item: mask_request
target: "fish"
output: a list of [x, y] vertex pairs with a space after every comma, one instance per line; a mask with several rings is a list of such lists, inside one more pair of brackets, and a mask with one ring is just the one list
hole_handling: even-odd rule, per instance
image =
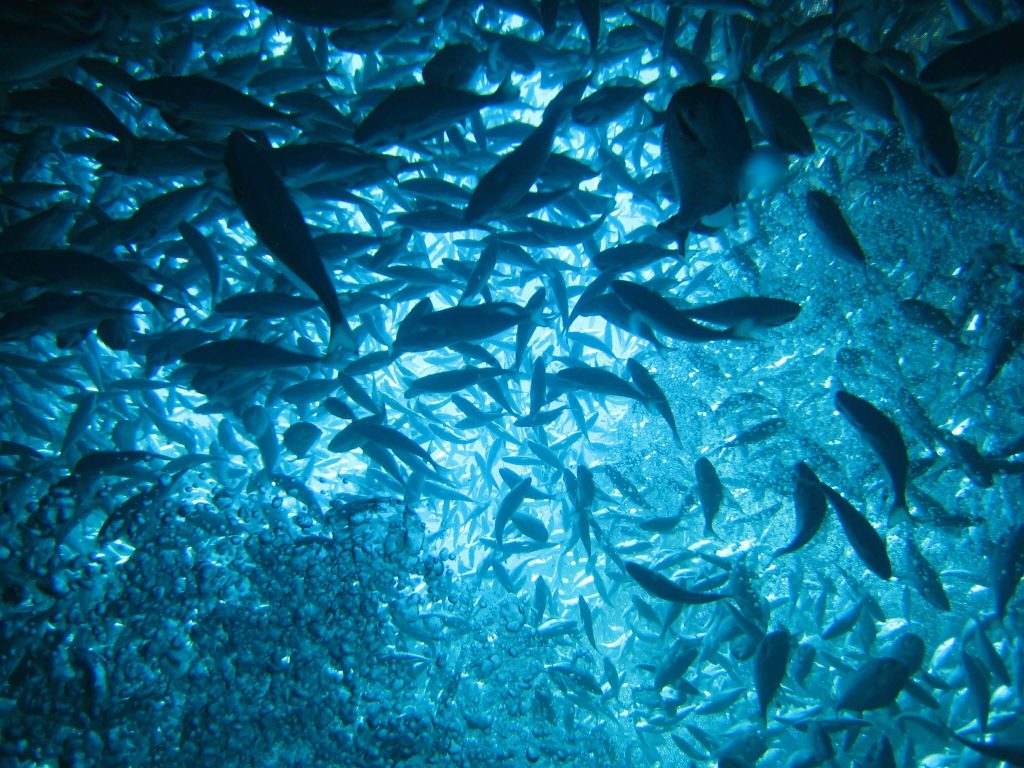
[[269, 370], [285, 367], [308, 366], [320, 363], [321, 358], [271, 344], [248, 339], [237, 338], [211, 341], [188, 350], [182, 356], [182, 361], [188, 364], [210, 368], [250, 370]]
[[805, 192], [805, 200], [809, 218], [816, 229], [832, 251], [841, 258], [857, 266], [866, 267], [866, 256], [857, 238], [852, 231], [836, 200], [825, 192], [812, 189]]
[[675, 582], [637, 562], [631, 561], [626, 561], [625, 568], [627, 572], [645, 591], [663, 600], [687, 605], [704, 604], [716, 601], [724, 598], [728, 595], [717, 593], [704, 593], [691, 591], [681, 587]]
[[798, 303], [787, 300], [768, 297], [741, 297], [699, 306], [687, 306], [682, 310], [685, 315], [691, 318], [733, 329], [738, 333], [746, 334], [754, 329], [780, 326], [793, 321], [800, 313], [801, 307]]
[[789, 99], [763, 83], [743, 76], [738, 87], [739, 93], [748, 105], [748, 109], [756, 126], [760, 132], [771, 145], [783, 153], [807, 156], [814, 154], [815, 144], [810, 132], [799, 113]]
[[1024, 38], [1024, 22], [1017, 20], [998, 28], [986, 31], [969, 40], [956, 43], [931, 58], [920, 71], [919, 78], [923, 87], [948, 91], [961, 91], [973, 89], [995, 80], [1001, 75], [1012, 70], [1021, 63], [1020, 43]]
[[310, 234], [306, 222], [287, 189], [255, 142], [239, 131], [233, 131], [228, 138], [225, 160], [234, 196], [253, 230], [275, 257], [286, 274], [313, 293], [321, 301], [330, 323], [329, 350], [357, 351], [357, 342], [340, 307], [338, 296]]
[[1024, 525], [1018, 524], [1003, 533], [996, 543], [994, 552], [990, 560], [994, 598], [997, 616], [1001, 619], [1005, 619], [1009, 605], [1024, 574]]
[[597, 651], [597, 644], [595, 639], [593, 617], [591, 610], [588, 603], [582, 595], [578, 597], [578, 607], [585, 634], [590, 644]]
[[1001, 739], [995, 739], [987, 741], [979, 741], [965, 737], [951, 730], [951, 735], [956, 741], [975, 752], [991, 759], [1004, 762], [1014, 766], [1024, 766], [1024, 743]]
[[967, 681], [968, 692], [973, 700], [979, 724], [983, 733], [988, 730], [988, 725], [991, 694], [987, 675], [981, 662], [961, 647], [961, 661]]
[[886, 543], [866, 518], [858, 511], [841, 495], [823, 482], [820, 486], [838, 518], [845, 535], [858, 556], [871, 571], [884, 580], [890, 579], [893, 574]]
[[908, 138], [914, 146], [922, 163], [933, 175], [944, 178], [956, 173], [959, 163], [960, 151], [949, 113], [939, 99], [916, 83], [906, 80], [883, 68], [881, 76], [888, 86], [892, 96], [896, 114]]
[[629, 331], [640, 335], [644, 327], [678, 340], [696, 342], [736, 339], [738, 335], [731, 329], [719, 330], [698, 323], [691, 319], [686, 312], [675, 307], [664, 297], [652, 290], [639, 284], [620, 280], [612, 282], [612, 291], [628, 312]]
[[534, 310], [529, 304], [522, 306], [510, 302], [497, 301], [474, 305], [462, 305], [409, 315], [399, 326], [391, 349], [398, 353], [426, 351], [456, 344], [484, 340], [501, 333], [537, 317], [538, 310]]
[[409, 86], [391, 91], [362, 121], [352, 135], [357, 144], [369, 146], [404, 144], [436, 135], [473, 113], [490, 106], [512, 101], [519, 97], [518, 89], [507, 78], [492, 94], [481, 95], [450, 86], [427, 83]]
[[848, 38], [839, 37], [833, 43], [829, 53], [829, 69], [834, 87], [857, 109], [868, 116], [890, 122], [896, 119], [892, 93], [886, 82], [879, 74], [870, 54]]
[[[15, 0], [0, 6], [0, 522], [4, 754], [12, 763], [94, 764], [105, 746], [128, 765], [184, 750], [190, 763], [229, 753], [247, 765], [277, 754], [347, 754], [353, 764], [465, 761], [513, 765], [665, 764], [885, 766], [1016, 760], [1021, 562], [1019, 381], [1024, 273], [1014, 229], [1020, 206], [1019, 7], [990, 0], [801, 7], [734, 0], [635, 4], [518, 0], [494, 4], [396, 0], [262, 0], [253, 4]], [[266, 714], [295, 712], [298, 691], [305, 729]]]
[[726, 90], [702, 83], [682, 87], [674, 93], [666, 109], [662, 139], [662, 157], [666, 159], [679, 209], [673, 218], [674, 223], [684, 229], [692, 228], [705, 217], [720, 211], [738, 200], [741, 172], [752, 150], [751, 141], [741, 109], [733, 96]]
[[633, 385], [605, 369], [583, 365], [571, 365], [559, 370], [549, 377], [549, 387], [553, 390], [561, 392], [581, 390], [607, 396], [622, 397], [639, 401], [643, 401], [644, 397]]
[[810, 468], [803, 462], [798, 462], [793, 467], [794, 499], [796, 531], [790, 543], [774, 552], [773, 557], [796, 552], [810, 542], [818, 531], [824, 521], [827, 509], [825, 492], [821, 482]]
[[478, 223], [500, 215], [520, 201], [541, 174], [551, 155], [555, 136], [566, 115], [582, 96], [587, 83], [585, 78], [566, 85], [545, 109], [544, 120], [513, 151], [505, 155], [479, 179], [464, 210], [464, 218], [467, 223]]
[[860, 712], [884, 708], [892, 704], [910, 679], [911, 671], [903, 661], [887, 656], [882, 656], [869, 659], [852, 674], [843, 679], [836, 705], [836, 710], [850, 710]]
[[309, 422], [296, 422], [286, 429], [281, 440], [288, 449], [301, 458], [307, 455], [322, 434], [322, 430], [314, 424]]
[[244, 129], [258, 129], [286, 120], [287, 116], [250, 96], [214, 79], [195, 74], [159, 76], [135, 81], [131, 84], [131, 93], [135, 98], [160, 110], [165, 117], [227, 128]]
[[715, 535], [713, 523], [719, 512], [724, 496], [724, 490], [720, 479], [710, 460], [702, 456], [696, 460], [694, 467], [697, 486], [697, 493], [704, 519], [704, 536], [710, 536]]
[[754, 662], [754, 679], [761, 721], [766, 722], [768, 708], [786, 674], [790, 654], [791, 638], [789, 632], [783, 628], [765, 634], [759, 643]]
[[10, 279], [33, 285], [44, 285], [51, 289], [88, 292], [102, 296], [143, 300], [165, 311], [181, 306], [180, 302], [156, 293], [135, 279], [121, 266], [89, 253], [72, 249], [45, 249], [25, 251], [11, 251], [0, 253], [0, 274]]
[[914, 540], [913, 536], [908, 532], [905, 537], [906, 552], [905, 563], [905, 569], [909, 582], [915, 589], [930, 605], [938, 610], [946, 612], [952, 611], [952, 607], [939, 575], [929, 561], [920, 550]]
[[835, 395], [836, 408], [855, 429], [882, 464], [889, 478], [893, 497], [889, 515], [889, 524], [893, 525], [908, 519], [906, 495], [910, 464], [906, 446], [898, 426], [887, 416], [870, 403], [844, 390], [838, 390]]
[[499, 368], [478, 368], [470, 366], [465, 368], [429, 374], [410, 381], [405, 393], [406, 398], [414, 397], [425, 394], [451, 394], [494, 378], [507, 375], [509, 371]]

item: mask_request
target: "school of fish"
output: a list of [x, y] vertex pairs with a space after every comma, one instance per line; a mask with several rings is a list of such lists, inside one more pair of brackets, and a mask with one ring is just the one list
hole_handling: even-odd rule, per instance
[[718, 766], [732, 768], [1024, 766], [1024, 318], [1024, 5], [1018, 0], [784, 2], [780, 0], [105, 0], [10, 0], [0, 11], [0, 768], [104, 766]]

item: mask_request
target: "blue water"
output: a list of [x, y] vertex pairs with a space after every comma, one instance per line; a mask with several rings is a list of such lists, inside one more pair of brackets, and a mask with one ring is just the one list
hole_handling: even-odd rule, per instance
[[[983, 2], [852, 7], [815, 4], [516, 3], [60, 2], [12, 3], [0, 12], [0, 498], [0, 766], [995, 766], [1024, 760], [1024, 615], [1016, 587], [1024, 570], [1021, 470], [1023, 312], [1020, 4]], [[472, 45], [445, 75], [460, 92], [496, 95], [441, 121], [439, 91], [427, 97], [423, 133], [410, 138], [392, 116], [379, 143], [356, 130], [384, 98], [420, 82], [423, 65], [447, 43]], [[923, 66], [954, 46], [1004, 28], [985, 71], [933, 81]], [[709, 319], [694, 308], [752, 296], [785, 300], [783, 317]], [[879, 115], [852, 92], [834, 50], [841, 37], [864, 49], [851, 77], [890, 106]], [[815, 220], [806, 193], [830, 195], [859, 250]], [[634, 88], [611, 107], [580, 100], [612, 85]], [[612, 247], [640, 244], [637, 261], [609, 270]], [[756, 82], [773, 89], [783, 107], [757, 107]], [[794, 119], [806, 127], [814, 147], [790, 146]], [[490, 169], [525, 143], [498, 183]], [[422, 377], [465, 369], [466, 382]], [[838, 391], [866, 404], [852, 413]]]

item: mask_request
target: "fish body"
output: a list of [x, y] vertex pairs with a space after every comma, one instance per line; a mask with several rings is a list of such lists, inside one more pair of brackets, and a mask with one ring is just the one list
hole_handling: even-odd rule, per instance
[[892, 94], [896, 114], [908, 138], [914, 146], [924, 166], [933, 174], [939, 177], [949, 177], [955, 173], [959, 164], [959, 144], [956, 138], [949, 113], [939, 99], [916, 83], [904, 79], [884, 69], [882, 75]]
[[340, 307], [338, 296], [302, 215], [284, 184], [280, 179], [259, 147], [241, 132], [235, 131], [229, 136], [225, 159], [233, 193], [251, 227], [288, 275], [320, 299], [330, 322], [330, 348], [355, 352], [356, 341]]
[[727, 595], [715, 593], [703, 593], [691, 591], [681, 587], [673, 581], [639, 563], [628, 561], [624, 565], [628, 574], [647, 592], [666, 601], [684, 604], [704, 604], [723, 599]]
[[836, 491], [827, 485], [821, 483], [821, 487], [838, 518], [845, 535], [856, 553], [868, 568], [882, 579], [887, 580], [892, 577], [892, 568], [885, 541], [866, 518]]
[[797, 551], [810, 542], [824, 521], [827, 507], [825, 492], [820, 481], [811, 469], [803, 462], [798, 462], [793, 468], [794, 495], [793, 493], [796, 522], [796, 531], [790, 543], [774, 552], [775, 557]]
[[696, 322], [683, 310], [677, 308], [661, 295], [641, 284], [618, 280], [612, 283], [613, 293], [620, 301], [628, 313], [628, 320], [630, 331], [641, 334], [643, 325], [652, 330], [678, 340], [694, 342], [734, 339], [738, 337], [732, 329], [720, 330]]
[[969, 90], [992, 80], [1003, 73], [1016, 68], [1024, 62], [1024, 21], [1017, 20], [997, 29], [979, 35], [970, 40], [953, 45], [930, 60], [920, 72], [920, 82], [925, 87], [953, 91]]
[[518, 325], [531, 317], [533, 313], [528, 308], [510, 302], [499, 301], [473, 305], [462, 305], [410, 316], [401, 323], [392, 346], [393, 350], [400, 353], [431, 350], [459, 343], [478, 341], [489, 338]]
[[834, 397], [837, 409], [855, 429], [881, 462], [889, 478], [893, 496], [890, 512], [890, 524], [906, 518], [907, 514], [906, 492], [910, 465], [906, 445], [899, 429], [893, 421], [869, 402], [840, 389]]
[[414, 85], [392, 91], [368, 114], [355, 131], [353, 137], [360, 145], [375, 146], [402, 144], [436, 135], [474, 113], [489, 106], [503, 103], [517, 98], [519, 91], [506, 81], [491, 94], [481, 95], [450, 86], [431, 84]]
[[810, 220], [829, 247], [836, 255], [857, 266], [864, 267], [866, 263], [866, 257], [857, 238], [852, 231], [836, 200], [831, 196], [819, 190], [809, 190], [805, 195], [806, 206]]
[[754, 663], [754, 677], [760, 715], [762, 722], [766, 721], [768, 707], [785, 677], [790, 653], [791, 639], [789, 632], [783, 628], [766, 634], [759, 643]]
[[255, 129], [278, 123], [287, 119], [287, 115], [271, 108], [254, 98], [216, 80], [200, 75], [170, 75], [136, 81], [132, 86], [132, 96], [180, 119], [238, 129]]
[[837, 710], [850, 710], [860, 712], [884, 708], [892, 704], [909, 681], [911, 672], [905, 663], [897, 659], [889, 657], [871, 658], [852, 674], [843, 680], [836, 706]]
[[735, 298], [700, 306], [688, 306], [682, 310], [685, 315], [691, 318], [726, 327], [748, 329], [779, 326], [791, 322], [799, 315], [801, 308], [798, 303], [782, 299], [755, 296]]
[[813, 138], [802, 118], [790, 100], [770, 87], [748, 78], [743, 78], [740, 82], [739, 89], [760, 132], [772, 146], [784, 153], [805, 156], [813, 154], [815, 150]]
[[701, 457], [696, 460], [694, 467], [697, 486], [697, 493], [704, 519], [704, 536], [714, 535], [713, 522], [718, 514], [724, 498], [724, 490], [720, 479], [713, 465], [707, 457]]
[[676, 219], [681, 227], [690, 228], [706, 216], [720, 211], [738, 199], [740, 177], [752, 149], [751, 141], [742, 112], [735, 99], [725, 90], [701, 83], [679, 89], [672, 97], [666, 111], [662, 142], [662, 157], [666, 158], [679, 208]]

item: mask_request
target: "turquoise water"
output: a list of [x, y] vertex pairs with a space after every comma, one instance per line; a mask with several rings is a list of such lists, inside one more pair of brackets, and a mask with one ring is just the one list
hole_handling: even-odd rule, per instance
[[985, 2], [864, 6], [559, 2], [116, 3], [13, 3], [1, 11], [0, 404], [0, 766], [591, 766], [969, 766], [1022, 764], [1024, 668], [1019, 580], [1024, 571], [1021, 478], [1022, 203], [1019, 4]]

